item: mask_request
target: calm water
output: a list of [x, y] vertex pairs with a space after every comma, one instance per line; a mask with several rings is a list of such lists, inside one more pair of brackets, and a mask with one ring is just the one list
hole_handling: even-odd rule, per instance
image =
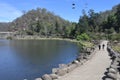
[[63, 63], [68, 63], [75, 59], [77, 57], [78, 51], [78, 47], [74, 44], [66, 41], [48, 40], [15, 40], [11, 41], [5, 40], [0, 40], [0, 80], [21, 80], [25, 79], [32, 80], [35, 78], [39, 77], [44, 74], [47, 73], [51, 73], [51, 69], [59, 66], [58, 65], [58, 64]]

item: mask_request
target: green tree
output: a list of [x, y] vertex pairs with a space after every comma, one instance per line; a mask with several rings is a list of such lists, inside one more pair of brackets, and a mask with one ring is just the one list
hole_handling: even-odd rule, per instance
[[88, 17], [84, 9], [83, 12], [82, 10], [83, 16], [81, 16], [77, 25], [76, 30], [76, 34], [86, 33], [88, 31], [89, 27], [88, 20], [89, 22]]
[[98, 29], [99, 24], [98, 26], [98, 20], [97, 20], [99, 16], [99, 14], [94, 12], [94, 10], [90, 9], [88, 13], [89, 13], [89, 26], [91, 27], [90, 31], [92, 32], [92, 31], [96, 32], [100, 29]]
[[117, 12], [115, 14], [117, 21], [117, 27], [116, 28], [117, 32], [120, 32], [119, 30], [120, 26], [120, 3], [117, 7]]
[[82, 40], [89, 41], [90, 39], [90, 37], [85, 33], [80, 34], [82, 35], [78, 35], [76, 39], [79, 41]]

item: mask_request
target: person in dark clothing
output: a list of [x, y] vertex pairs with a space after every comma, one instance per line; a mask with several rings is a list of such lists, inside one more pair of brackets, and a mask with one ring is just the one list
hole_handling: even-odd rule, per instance
[[99, 51], [101, 49], [101, 45], [99, 44], [98, 48], [99, 46]]
[[102, 47], [104, 51], [104, 49], [105, 45], [103, 43]]

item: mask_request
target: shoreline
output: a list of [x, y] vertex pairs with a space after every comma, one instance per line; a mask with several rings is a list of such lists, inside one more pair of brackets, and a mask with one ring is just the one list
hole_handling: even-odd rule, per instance
[[13, 37], [13, 40], [63, 40], [73, 42], [81, 42], [76, 40], [77, 39], [64, 38], [59, 38], [55, 37], [57, 38], [51, 38], [53, 37], [48, 38], [44, 37], [45, 38], [33, 36], [29, 36], [25, 37]]
[[77, 58], [70, 62], [71, 63], [65, 64], [59, 64], [59, 67], [57, 68], [52, 68], [52, 73], [48, 74], [45, 74], [40, 77], [34, 79], [37, 80], [57, 80], [61, 77], [69, 73], [70, 73], [75, 69], [83, 65], [88, 61], [92, 59], [98, 49], [99, 48], [95, 47], [97, 45], [93, 46], [96, 48], [94, 49], [92, 49], [88, 52], [84, 52], [84, 54], [78, 55]]
[[[84, 54], [80, 55], [74, 60], [71, 62], [67, 64], [59, 64], [59, 67], [57, 68], [52, 68], [52, 73], [48, 74], [45, 74], [43, 75], [39, 78], [35, 78], [35, 80], [50, 80], [48, 79], [52, 80], [56, 79], [56, 80], [60, 77], [68, 73], [69, 73], [75, 69], [79, 66], [81, 66], [93, 57], [96, 51], [96, 46], [95, 48], [96, 45], [93, 46], [95, 49], [90, 49], [90, 51], [88, 52], [84, 52]], [[27, 37], [14, 37], [13, 40], [61, 40], [77, 43], [81, 42], [76, 40], [76, 39], [61, 38], [43, 38], [34, 36], [31, 36]]]

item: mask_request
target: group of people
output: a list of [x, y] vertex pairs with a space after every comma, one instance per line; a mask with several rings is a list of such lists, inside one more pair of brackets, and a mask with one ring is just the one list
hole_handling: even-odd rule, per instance
[[99, 50], [101, 50], [101, 47], [104, 51], [105, 44], [100, 45], [100, 43], [98, 47], [99, 47]]

